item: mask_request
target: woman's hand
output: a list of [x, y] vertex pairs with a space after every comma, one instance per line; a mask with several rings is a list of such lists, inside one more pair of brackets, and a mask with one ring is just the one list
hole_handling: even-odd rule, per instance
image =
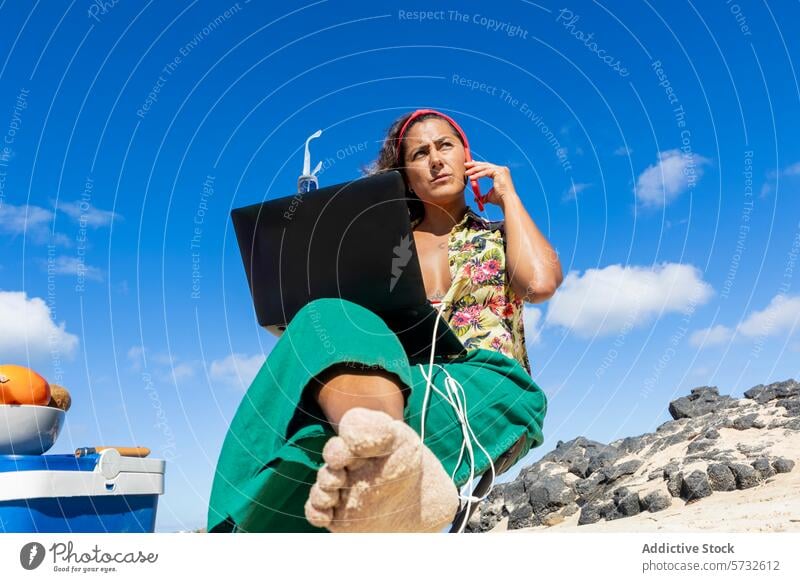
[[500, 166], [486, 162], [476, 161], [466, 161], [465, 165], [467, 169], [466, 174], [469, 180], [476, 179], [482, 177], [490, 177], [493, 181], [493, 186], [485, 196], [485, 200], [490, 203], [503, 207], [505, 202], [517, 195], [511, 176], [509, 167]]
[[518, 296], [528, 303], [538, 303], [546, 300], [552, 296], [563, 280], [562, 271], [558, 255], [530, 217], [512, 182], [509, 168], [485, 162], [466, 162], [466, 173], [468, 178], [491, 177], [493, 181], [493, 186], [486, 196], [488, 202], [499, 205], [503, 211], [504, 215], [506, 258], [506, 270], [509, 276], [511, 286]]

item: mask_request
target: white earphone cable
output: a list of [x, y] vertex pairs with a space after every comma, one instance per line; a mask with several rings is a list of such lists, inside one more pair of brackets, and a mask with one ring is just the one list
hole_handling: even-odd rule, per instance
[[[486, 498], [492, 491], [496, 477], [496, 471], [492, 458], [478, 440], [472, 428], [469, 423], [466, 404], [466, 394], [462, 385], [440, 364], [436, 364], [446, 375], [444, 393], [435, 386], [432, 380], [439, 315], [436, 316], [431, 346], [431, 353], [426, 374], [423, 364], [418, 364], [426, 381], [426, 385], [421, 414], [421, 440], [424, 444], [425, 432], [425, 416], [432, 389], [441, 396], [454, 410], [461, 426], [463, 437], [461, 449], [451, 478], [453, 478], [462, 461], [466, 449], [469, 458], [470, 468], [469, 479], [463, 489], [469, 489], [469, 495], [463, 495], [463, 491], [458, 495], [460, 499], [467, 502], [465, 517], [459, 528], [459, 533], [463, 532], [467, 522], [466, 517], [470, 513], [471, 503], [479, 502]], [[492, 477], [490, 487], [482, 497], [473, 496], [476, 462], [472, 439], [489, 461]], [[439, 307], [440, 315], [446, 302], [442, 301]]]

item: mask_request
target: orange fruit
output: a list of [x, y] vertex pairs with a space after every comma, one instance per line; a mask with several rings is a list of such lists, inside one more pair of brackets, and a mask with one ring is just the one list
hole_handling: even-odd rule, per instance
[[46, 406], [50, 402], [51, 393], [49, 384], [41, 375], [28, 368], [11, 364], [0, 365], [0, 404], [21, 404]]

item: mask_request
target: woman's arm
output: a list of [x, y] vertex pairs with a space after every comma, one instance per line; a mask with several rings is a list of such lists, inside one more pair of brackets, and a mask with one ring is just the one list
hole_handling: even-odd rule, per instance
[[531, 303], [540, 303], [550, 298], [562, 282], [563, 276], [560, 261], [556, 252], [532, 220], [515, 190], [503, 196], [499, 204], [504, 211], [506, 244], [506, 268], [512, 288], [524, 301]]
[[516, 191], [512, 181], [509, 168], [484, 162], [471, 161], [466, 163], [468, 178], [490, 177], [493, 181], [493, 186], [486, 196], [488, 202], [496, 204], [503, 210], [505, 220], [506, 254], [506, 268], [512, 288], [525, 302], [536, 303], [545, 301], [553, 295], [563, 280], [561, 264], [556, 252], [539, 230], [529, 215]]

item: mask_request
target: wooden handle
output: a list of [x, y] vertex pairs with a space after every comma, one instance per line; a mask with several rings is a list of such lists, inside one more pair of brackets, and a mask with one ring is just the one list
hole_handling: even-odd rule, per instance
[[99, 453], [104, 450], [109, 449], [115, 449], [119, 452], [121, 456], [132, 457], [139, 457], [141, 458], [146, 457], [151, 453], [150, 449], [143, 447], [96, 447], [96, 451]]

